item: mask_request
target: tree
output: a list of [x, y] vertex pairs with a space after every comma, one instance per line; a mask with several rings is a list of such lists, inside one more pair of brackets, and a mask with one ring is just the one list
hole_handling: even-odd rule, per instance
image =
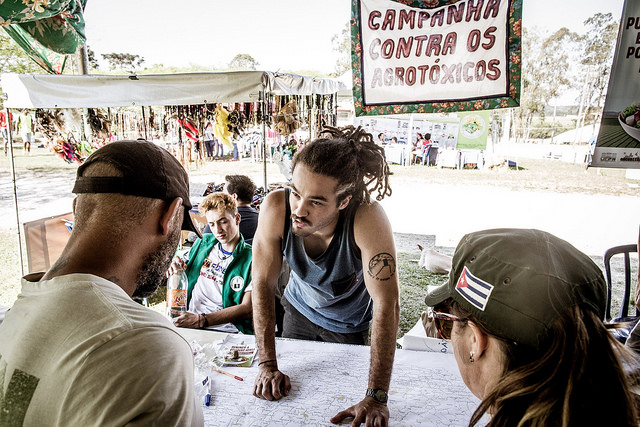
[[5, 73], [18, 73], [22, 74], [37, 73], [43, 73], [43, 69], [31, 59], [29, 57], [4, 31], [0, 31], [0, 72]]
[[582, 47], [581, 74], [579, 83], [582, 88], [580, 100], [580, 107], [578, 127], [583, 126], [589, 116], [588, 122], [596, 122], [603, 107], [604, 95], [608, 83], [618, 30], [618, 23], [610, 13], [604, 14], [598, 13], [583, 22], [588, 32], [580, 39]]
[[541, 45], [541, 63], [542, 67], [541, 74], [542, 81], [541, 88], [547, 104], [553, 100], [553, 118], [551, 126], [551, 143], [555, 135], [556, 114], [557, 100], [567, 88], [571, 86], [572, 78], [568, 73], [571, 68], [569, 62], [570, 54], [576, 50], [573, 45], [580, 39], [578, 35], [563, 27], [544, 40]]
[[86, 47], [87, 51], [87, 60], [89, 64], [89, 67], [93, 70], [97, 70], [99, 69], [99, 65], [97, 60], [95, 56], [95, 52], [88, 47]]
[[247, 54], [237, 54], [231, 61], [229, 64], [229, 68], [233, 70], [256, 70], [259, 64], [251, 55]]
[[111, 70], [119, 69], [119, 70], [131, 73], [135, 71], [136, 67], [140, 67], [144, 62], [144, 58], [137, 55], [130, 54], [126, 53], [110, 53], [108, 54], [102, 54], [103, 59], [107, 60], [109, 64]]
[[336, 52], [341, 56], [336, 60], [334, 77], [340, 76], [351, 69], [351, 31], [350, 24], [348, 21], [340, 33], [333, 35], [331, 40], [334, 52]]

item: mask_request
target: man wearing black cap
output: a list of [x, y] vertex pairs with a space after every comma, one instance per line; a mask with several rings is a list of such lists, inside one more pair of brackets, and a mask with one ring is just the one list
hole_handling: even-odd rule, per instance
[[175, 158], [164, 149], [145, 141], [121, 141], [109, 144], [93, 153], [79, 169], [73, 192], [77, 194], [73, 204], [75, 217], [73, 232], [60, 257], [47, 273], [30, 274], [22, 279], [22, 293], [0, 326], [0, 384], [4, 397], [0, 402], [0, 419], [9, 420], [11, 425], [126, 425], [203, 425], [203, 414], [194, 394], [193, 379], [193, 360], [189, 346], [165, 317], [132, 301], [133, 296], [150, 296], [162, 282], [178, 243], [181, 229], [196, 231], [188, 213], [190, 207], [187, 173]]

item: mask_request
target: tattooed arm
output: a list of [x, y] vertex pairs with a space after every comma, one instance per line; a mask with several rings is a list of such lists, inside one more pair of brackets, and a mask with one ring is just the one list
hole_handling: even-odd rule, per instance
[[[368, 388], [388, 391], [396, 346], [396, 339], [399, 320], [399, 293], [395, 246], [391, 227], [382, 207], [377, 203], [359, 206], [354, 223], [354, 234], [356, 242], [361, 251], [364, 281], [373, 301], [373, 316], [371, 340], [371, 358]], [[335, 423], [347, 417], [354, 417], [352, 425], [359, 425], [366, 421], [366, 425], [388, 425], [389, 414], [386, 404], [381, 404], [370, 397], [365, 397], [361, 402], [336, 415], [331, 421]]]

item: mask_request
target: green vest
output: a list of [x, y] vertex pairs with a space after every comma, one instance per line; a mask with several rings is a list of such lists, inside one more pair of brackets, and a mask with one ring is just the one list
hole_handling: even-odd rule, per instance
[[[225, 272], [223, 279], [222, 296], [223, 308], [241, 304], [244, 294], [244, 290], [251, 281], [251, 272], [252, 250], [251, 246], [245, 242], [241, 234], [240, 239], [232, 254], [233, 258]], [[205, 259], [218, 242], [214, 235], [207, 233], [202, 238], [195, 241], [189, 253], [189, 260], [187, 264], [186, 274], [188, 279], [187, 307], [191, 299], [193, 289], [199, 277], [201, 268]], [[240, 332], [247, 334], [253, 334], [252, 323], [251, 319], [244, 319], [234, 324]]]

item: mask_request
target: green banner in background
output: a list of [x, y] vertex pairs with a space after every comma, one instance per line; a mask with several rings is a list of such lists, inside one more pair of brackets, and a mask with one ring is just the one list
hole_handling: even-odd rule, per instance
[[490, 111], [486, 110], [484, 111], [480, 111], [461, 113], [456, 113], [460, 119], [457, 147], [459, 149], [477, 149], [486, 150], [487, 138], [490, 126]]

